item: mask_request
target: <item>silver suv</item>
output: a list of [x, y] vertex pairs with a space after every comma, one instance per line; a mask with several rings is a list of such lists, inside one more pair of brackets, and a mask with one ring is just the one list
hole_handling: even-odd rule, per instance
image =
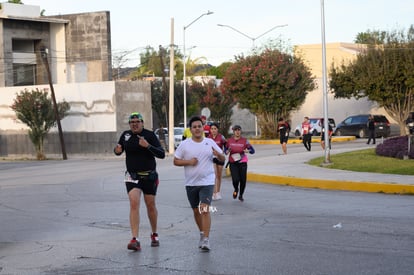
[[[324, 119], [319, 117], [317, 118], [309, 118], [309, 121], [311, 125], [311, 132], [313, 136], [319, 136], [321, 133], [321, 119]], [[294, 134], [296, 135], [294, 136], [301, 136], [302, 124], [300, 124], [296, 126]], [[332, 117], [328, 119], [330, 126], [333, 128], [331, 129], [335, 129], [336, 123], [335, 125], [335, 121]]]

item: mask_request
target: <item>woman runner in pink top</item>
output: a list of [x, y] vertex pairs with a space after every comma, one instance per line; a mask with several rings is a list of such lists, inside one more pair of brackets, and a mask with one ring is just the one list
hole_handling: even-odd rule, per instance
[[[222, 198], [221, 194], [220, 193], [222, 177], [224, 162], [220, 162], [217, 158], [213, 159], [214, 164], [215, 176], [215, 186], [213, 195], [212, 199], [215, 200], [221, 200]], [[214, 140], [219, 147], [220, 147], [223, 151], [227, 141], [223, 135], [218, 132], [219, 128], [217, 123], [212, 123], [210, 126], [210, 135], [209, 137]]]

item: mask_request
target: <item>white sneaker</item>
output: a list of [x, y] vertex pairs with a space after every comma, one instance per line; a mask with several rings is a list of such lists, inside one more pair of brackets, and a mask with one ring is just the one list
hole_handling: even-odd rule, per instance
[[212, 199], [213, 201], [218, 200], [217, 193], [213, 193]]
[[221, 200], [222, 198], [221, 194], [219, 193], [221, 192], [217, 192], [215, 198], [217, 200]]
[[205, 237], [202, 242], [201, 249], [201, 251], [205, 252], [209, 252], [210, 251], [210, 247], [209, 240], [207, 237]]

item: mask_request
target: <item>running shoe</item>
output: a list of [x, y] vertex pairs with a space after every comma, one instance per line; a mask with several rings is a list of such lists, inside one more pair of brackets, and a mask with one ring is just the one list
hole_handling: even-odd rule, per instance
[[241, 194], [239, 197], [239, 200], [243, 202], [244, 200], [243, 196]]
[[133, 238], [130, 242], [127, 247], [129, 250], [140, 251], [141, 249], [140, 242], [134, 238]]
[[237, 197], [238, 192], [236, 191], [234, 191], [233, 194], [233, 199], [236, 199]]
[[207, 237], [205, 237], [202, 242], [201, 249], [201, 251], [205, 252], [209, 252], [210, 251], [210, 247], [209, 240]]
[[216, 194], [216, 198], [215, 196], [216, 200], [221, 200], [222, 198], [221, 194], [219, 193], [221, 192], [217, 192]]
[[217, 197], [217, 193], [213, 193], [212, 198], [213, 201], [218, 200]]
[[157, 233], [152, 233], [151, 236], [151, 247], [158, 247], [159, 245], [159, 238]]

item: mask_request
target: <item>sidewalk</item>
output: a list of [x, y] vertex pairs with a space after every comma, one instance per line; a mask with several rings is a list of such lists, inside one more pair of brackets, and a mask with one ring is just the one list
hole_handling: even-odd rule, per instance
[[[284, 155], [263, 157], [256, 159], [252, 157], [249, 160], [249, 167], [247, 177], [248, 181], [311, 188], [353, 191], [404, 194], [414, 194], [414, 176], [373, 173], [339, 170], [313, 166], [306, 164], [307, 161], [321, 156], [321, 151], [317, 152], [307, 152]], [[251, 144], [278, 144], [278, 141], [257, 141], [251, 140]], [[337, 137], [335, 142], [350, 140], [347, 138], [343, 138]], [[340, 153], [353, 150], [336, 151], [332, 154]], [[291, 143], [299, 142], [293, 139]]]

